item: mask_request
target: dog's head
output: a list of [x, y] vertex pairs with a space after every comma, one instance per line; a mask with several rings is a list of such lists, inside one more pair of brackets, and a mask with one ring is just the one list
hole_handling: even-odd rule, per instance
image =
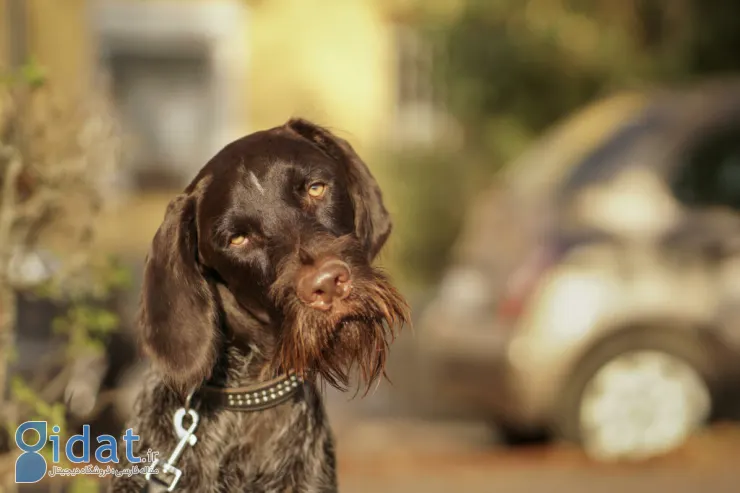
[[351, 369], [356, 365], [366, 386], [382, 375], [393, 330], [409, 320], [407, 304], [383, 274], [370, 265], [390, 234], [391, 223], [379, 188], [369, 170], [347, 142], [306, 120], [292, 119], [283, 126], [250, 135], [225, 147], [205, 166], [185, 191], [169, 204], [164, 221], [157, 232], [145, 268], [140, 321], [144, 349], [171, 384], [182, 391], [208, 378], [223, 347], [223, 307], [218, 288], [226, 288], [240, 309], [261, 321], [263, 333], [255, 337], [269, 342], [273, 370], [295, 370], [307, 378], [319, 375], [332, 386], [347, 387]]

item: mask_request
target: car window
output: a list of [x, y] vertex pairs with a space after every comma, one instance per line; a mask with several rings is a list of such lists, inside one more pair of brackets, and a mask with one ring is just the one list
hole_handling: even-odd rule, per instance
[[636, 118], [626, 123], [608, 140], [583, 159], [571, 172], [564, 181], [559, 190], [559, 199], [566, 199], [579, 189], [589, 184], [612, 178], [617, 171], [630, 164], [626, 157], [642, 139], [656, 131], [660, 130], [669, 120], [669, 115], [658, 106], [650, 108]]
[[701, 141], [686, 152], [684, 164], [678, 169], [672, 185], [675, 196], [682, 204], [699, 208], [719, 206], [740, 210], [740, 121], [732, 125], [725, 125], [706, 134]]
[[608, 139], [626, 122], [643, 112], [648, 102], [643, 96], [636, 94], [624, 94], [595, 103], [574, 115], [555, 127], [508, 167], [504, 174], [504, 180], [510, 191], [520, 198], [525, 199], [535, 197], [541, 198], [559, 185], [564, 177], [586, 156]]

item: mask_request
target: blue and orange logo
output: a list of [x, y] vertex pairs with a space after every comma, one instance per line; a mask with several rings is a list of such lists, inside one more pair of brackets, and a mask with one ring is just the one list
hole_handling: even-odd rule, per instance
[[[15, 483], [37, 483], [47, 474], [48, 468], [47, 459], [39, 452], [50, 442], [52, 446], [52, 462], [56, 464], [60, 462], [62, 450], [60, 433], [60, 427], [55, 425], [51, 429], [52, 434], [48, 434], [48, 425], [46, 421], [27, 421], [18, 427], [15, 434], [15, 442], [21, 453], [15, 463]], [[67, 440], [63, 450], [65, 458], [73, 464], [90, 464], [91, 454], [90, 425], [84, 425], [81, 434], [74, 435]], [[94, 453], [95, 461], [101, 464], [115, 464], [119, 463], [117, 439], [110, 435], [99, 435], [96, 440], [98, 445]], [[122, 437], [124, 441], [126, 458], [132, 465], [142, 462], [142, 458], [133, 456], [133, 443], [141, 439], [129, 428]], [[77, 443], [81, 443], [81, 450], [76, 456], [74, 448]]]

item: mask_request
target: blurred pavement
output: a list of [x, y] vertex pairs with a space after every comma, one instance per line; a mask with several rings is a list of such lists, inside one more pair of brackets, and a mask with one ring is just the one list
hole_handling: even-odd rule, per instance
[[677, 493], [711, 492], [716, 493], [737, 493], [740, 483], [740, 470], [737, 466], [737, 458], [740, 454], [740, 433], [737, 429], [720, 427], [694, 439], [684, 448], [670, 456], [639, 465], [597, 465], [592, 463], [579, 451], [569, 447], [553, 445], [511, 449], [496, 445], [492, 439], [494, 435], [485, 425], [442, 422], [426, 422], [388, 418], [364, 418], [357, 416], [355, 420], [345, 420], [335, 426], [338, 444], [338, 458], [340, 489], [343, 493], [396, 492], [424, 491], [428, 493], [459, 492], [473, 493], [499, 491], [508, 493], [531, 492], [564, 493], [594, 492], [605, 493], [654, 493], [658, 491]]

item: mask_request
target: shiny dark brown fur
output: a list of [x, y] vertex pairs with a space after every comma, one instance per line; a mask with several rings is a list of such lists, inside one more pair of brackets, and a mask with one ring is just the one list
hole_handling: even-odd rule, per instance
[[[184, 453], [179, 465], [185, 473], [177, 491], [200, 492], [293, 492], [336, 491], [333, 444], [317, 385], [318, 379], [345, 390], [355, 369], [366, 389], [383, 374], [389, 344], [409, 315], [406, 303], [384, 274], [370, 265], [390, 234], [391, 224], [380, 190], [368, 169], [346, 141], [307, 121], [294, 119], [282, 126], [249, 135], [225, 147], [201, 171], [184, 192], [172, 201], [156, 235], [145, 269], [140, 315], [141, 343], [153, 364], [129, 426], [141, 437], [137, 450], [138, 456], [153, 448], [164, 459], [177, 444], [171, 417], [189, 391], [205, 383], [232, 387], [259, 382], [290, 368], [306, 378], [302, 395], [291, 402], [255, 414], [225, 411], [195, 397], [194, 404], [201, 416], [197, 444]], [[294, 288], [300, 269], [327, 258], [338, 258], [350, 268], [352, 281], [351, 293], [329, 311], [315, 310], [299, 300]], [[112, 491], [123, 492], [141, 491], [143, 476], [115, 478]], [[325, 196], [316, 201], [306, 195], [306, 185], [316, 179], [327, 185]], [[230, 238], [240, 235], [247, 237], [246, 247], [230, 246]]]

